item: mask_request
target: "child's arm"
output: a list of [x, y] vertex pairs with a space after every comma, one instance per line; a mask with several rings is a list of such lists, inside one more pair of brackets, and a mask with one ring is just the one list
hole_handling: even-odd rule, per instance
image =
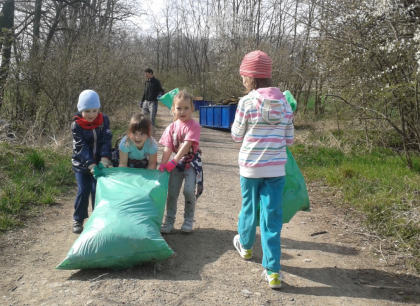
[[148, 169], [154, 169], [152, 170], [156, 169], [157, 163], [157, 153], [149, 155]]
[[289, 117], [288, 123], [286, 126], [285, 132], [286, 144], [288, 146], [292, 145], [294, 142], [294, 131], [293, 116], [293, 112]]
[[82, 128], [79, 126], [74, 122], [72, 125], [73, 147], [73, 153], [78, 161], [80, 161], [82, 167], [90, 168], [89, 169], [89, 170], [95, 166], [96, 164], [88, 145], [83, 137]]
[[193, 143], [193, 141], [184, 141], [184, 142], [177, 153], [176, 154], [173, 159], [176, 163], [178, 163], [184, 155], [188, 154], [189, 151]]
[[231, 128], [231, 134], [233, 141], [238, 142], [242, 142], [244, 138], [245, 134], [247, 130], [247, 122], [248, 116], [244, 107], [244, 101], [240, 100], [238, 104], [238, 105], [235, 116], [234, 121]]
[[294, 127], [293, 123], [290, 123], [286, 128], [285, 134], [286, 140], [286, 145], [289, 146], [293, 144], [294, 142]]
[[[182, 157], [188, 153], [193, 143], [193, 141], [184, 141], [179, 150], [171, 161], [166, 164], [162, 164], [167, 171], [170, 172], [175, 168]], [[164, 170], [158, 169], [162, 171]]]
[[119, 167], [127, 167], [128, 161], [128, 153], [124, 152], [120, 150], [119, 151]]
[[165, 145], [162, 155], [161, 163], [159, 164], [166, 164], [168, 161], [172, 153], [172, 152], [171, 148], [170, 148], [166, 146]]

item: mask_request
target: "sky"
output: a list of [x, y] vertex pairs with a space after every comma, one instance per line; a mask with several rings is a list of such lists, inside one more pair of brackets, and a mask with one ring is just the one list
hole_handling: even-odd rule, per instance
[[134, 23], [137, 28], [143, 32], [149, 32], [153, 30], [153, 15], [156, 19], [160, 15], [167, 1], [168, 0], [135, 0], [138, 11], [145, 12], [139, 16], [134, 16], [129, 20]]

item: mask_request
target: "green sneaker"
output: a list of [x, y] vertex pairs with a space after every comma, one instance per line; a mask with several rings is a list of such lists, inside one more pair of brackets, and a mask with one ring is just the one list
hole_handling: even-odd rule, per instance
[[241, 244], [239, 239], [240, 237], [238, 233], [234, 238], [233, 240], [233, 244], [236, 249], [241, 257], [246, 260], [248, 260], [252, 258], [252, 249], [244, 249]]
[[283, 278], [283, 276], [279, 273], [273, 272], [266, 269], [263, 270], [262, 276], [267, 282], [268, 280], [269, 287], [273, 289], [277, 289], [281, 288], [281, 281]]

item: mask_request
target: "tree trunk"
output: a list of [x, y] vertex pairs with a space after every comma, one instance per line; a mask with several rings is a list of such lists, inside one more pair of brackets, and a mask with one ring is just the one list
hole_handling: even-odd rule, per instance
[[5, 85], [8, 77], [10, 65], [12, 43], [13, 39], [14, 16], [15, 8], [15, 0], [7, 0], [3, 5], [0, 16], [0, 26], [1, 56], [2, 58], [0, 68], [0, 110], [3, 103]]
[[41, 20], [42, 0], [35, 0], [34, 16], [33, 27], [33, 32], [32, 45], [31, 56], [35, 58], [38, 54], [39, 48], [40, 28]]

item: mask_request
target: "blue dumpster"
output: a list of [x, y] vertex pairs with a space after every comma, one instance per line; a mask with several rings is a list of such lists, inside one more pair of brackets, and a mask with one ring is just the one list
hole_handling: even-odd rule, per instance
[[200, 107], [205, 106], [207, 106], [211, 104], [211, 101], [203, 100], [193, 100], [194, 110], [194, 111], [198, 111]]
[[205, 127], [226, 129], [230, 129], [232, 124], [234, 120], [237, 105], [213, 105], [211, 106], [201, 106], [199, 109], [199, 115], [200, 125]]

